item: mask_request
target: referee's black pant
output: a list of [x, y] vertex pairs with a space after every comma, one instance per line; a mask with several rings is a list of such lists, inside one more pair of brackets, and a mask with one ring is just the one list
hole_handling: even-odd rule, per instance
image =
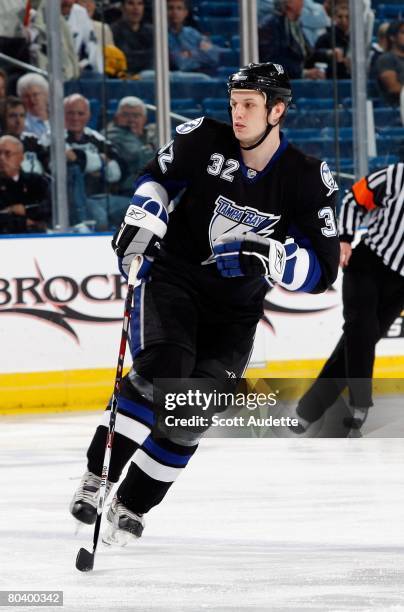
[[321, 417], [328, 408], [332, 406], [343, 390], [348, 386], [351, 406], [366, 408], [372, 406], [372, 379], [376, 344], [380, 338], [384, 336], [395, 319], [399, 316], [404, 305], [404, 277], [388, 268], [379, 256], [362, 242], [353, 251], [350, 261], [344, 272], [342, 293], [344, 322], [343, 334], [312, 387], [300, 400], [297, 410], [298, 415], [310, 421], [314, 421]]

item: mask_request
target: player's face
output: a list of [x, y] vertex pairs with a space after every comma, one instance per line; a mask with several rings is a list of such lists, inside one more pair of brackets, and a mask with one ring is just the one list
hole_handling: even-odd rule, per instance
[[267, 122], [267, 110], [264, 97], [260, 92], [252, 90], [238, 91], [231, 91], [230, 104], [234, 134], [241, 144], [249, 145], [259, 140], [266, 128]]
[[15, 107], [8, 107], [6, 111], [5, 120], [5, 127], [7, 133], [15, 136], [20, 136], [24, 129], [25, 120], [26, 114], [23, 104]]

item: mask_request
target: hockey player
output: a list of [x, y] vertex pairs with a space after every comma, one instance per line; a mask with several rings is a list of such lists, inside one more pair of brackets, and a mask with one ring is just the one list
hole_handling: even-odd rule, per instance
[[[302, 434], [331, 407], [345, 388], [349, 387], [349, 401], [353, 418], [345, 421], [345, 425], [358, 430], [363, 424], [372, 405], [372, 380], [376, 344], [384, 335], [404, 307], [404, 163], [398, 163], [374, 172], [356, 182], [344, 197], [339, 219], [339, 229], [341, 245], [341, 255], [340, 264], [344, 271], [342, 292], [344, 311], [343, 334], [312, 387], [300, 400], [296, 411], [300, 422], [292, 431]], [[357, 247], [353, 249], [351, 245], [360, 224], [368, 213], [368, 228]]]
[[[287, 142], [280, 130], [292, 98], [290, 83], [281, 64], [248, 64], [231, 76], [228, 81], [230, 126], [204, 117], [178, 125], [174, 139], [161, 148], [138, 180], [136, 190], [121, 227], [112, 240], [124, 275], [136, 253], [144, 256], [141, 271], [144, 280], [137, 291], [131, 326], [131, 346], [133, 367], [122, 383], [109, 476], [110, 483], [117, 482], [126, 463], [133, 457], [128, 472], [111, 504], [107, 517], [110, 526], [106, 541], [124, 541], [132, 535], [140, 536], [144, 525], [143, 515], [162, 500], [197, 448], [199, 435], [188, 432], [162, 433], [156, 425], [156, 410], [153, 404], [153, 378], [240, 378], [247, 366], [257, 324], [263, 312], [263, 300], [269, 284], [276, 283], [292, 291], [324, 292], [336, 278], [339, 256], [339, 244], [334, 212], [337, 187], [326, 163], [305, 155]], [[79, 521], [94, 523], [109, 413], [108, 407], [88, 449], [88, 469], [72, 501], [71, 512]], [[168, 220], [168, 205], [180, 192], [179, 202]]]

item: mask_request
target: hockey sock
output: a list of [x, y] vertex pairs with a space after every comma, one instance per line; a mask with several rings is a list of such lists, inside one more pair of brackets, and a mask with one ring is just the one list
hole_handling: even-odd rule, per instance
[[186, 466], [189, 460], [199, 445], [189, 446], [182, 446], [167, 439], [154, 440], [150, 435], [142, 446], [136, 451], [126, 477], [119, 487], [117, 494], [119, 500], [132, 511], [142, 515], [153, 507], [160, 503], [173, 483]]

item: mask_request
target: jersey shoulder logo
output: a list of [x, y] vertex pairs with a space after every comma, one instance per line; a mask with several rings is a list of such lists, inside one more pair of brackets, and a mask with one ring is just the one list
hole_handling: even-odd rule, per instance
[[322, 181], [328, 190], [327, 197], [328, 197], [334, 192], [340, 190], [332, 174], [327, 162], [321, 162], [320, 173]]
[[184, 123], [177, 126], [176, 131], [179, 134], [186, 134], [191, 132], [199, 127], [202, 123], [205, 117], [201, 117], [196, 119], [190, 120]]

